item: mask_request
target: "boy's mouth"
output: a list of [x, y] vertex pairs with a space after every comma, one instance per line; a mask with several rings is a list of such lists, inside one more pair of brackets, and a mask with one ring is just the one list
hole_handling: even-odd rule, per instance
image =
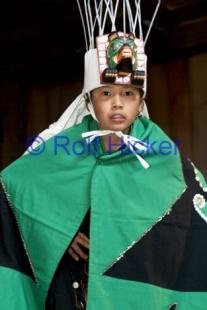
[[125, 120], [126, 118], [123, 114], [119, 113], [115, 113], [109, 117], [113, 120], [122, 121], [120, 120]]

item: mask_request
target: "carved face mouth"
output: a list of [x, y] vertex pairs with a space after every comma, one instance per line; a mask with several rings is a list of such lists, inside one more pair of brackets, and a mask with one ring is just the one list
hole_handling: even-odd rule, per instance
[[121, 50], [119, 54], [117, 56], [117, 63], [120, 63], [122, 59], [127, 58], [131, 58], [132, 60], [132, 51], [130, 47], [126, 46], [124, 46]]

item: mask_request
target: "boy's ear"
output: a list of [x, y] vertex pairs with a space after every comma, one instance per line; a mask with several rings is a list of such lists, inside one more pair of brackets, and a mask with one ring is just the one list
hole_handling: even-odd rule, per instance
[[91, 91], [90, 95], [87, 93], [84, 94], [84, 98], [87, 105], [90, 101], [90, 97], [88, 96], [92, 96], [92, 92]]
[[144, 107], [144, 101], [141, 97], [140, 104], [139, 115], [141, 115], [143, 111]]
[[138, 89], [140, 94], [140, 98], [143, 98], [144, 92], [142, 88], [140, 88]]
[[90, 96], [92, 99], [92, 93], [91, 91], [90, 95], [87, 93], [84, 94], [84, 97], [87, 110], [90, 112], [88, 106], [88, 105], [90, 102]]

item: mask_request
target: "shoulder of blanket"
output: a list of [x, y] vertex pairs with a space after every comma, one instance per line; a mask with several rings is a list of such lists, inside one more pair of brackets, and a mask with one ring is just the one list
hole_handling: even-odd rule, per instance
[[133, 132], [136, 137], [140, 139], [147, 144], [147, 151], [142, 155], [146, 156], [146, 159], [151, 161], [151, 165], [154, 167], [156, 165], [174, 164], [177, 162], [178, 169], [182, 168], [181, 167], [179, 144], [177, 141], [173, 141], [156, 123], [144, 117], [142, 117], [135, 121], [133, 128]]
[[16, 175], [24, 177], [23, 176], [30, 173], [32, 179], [32, 173], [36, 174], [42, 170], [49, 170], [51, 171], [60, 167], [61, 170], [61, 165], [65, 165], [69, 161], [69, 157], [73, 160], [78, 160], [81, 156], [68, 156], [71, 155], [68, 150], [72, 143], [76, 142], [83, 141], [81, 134], [83, 132], [88, 131], [88, 127], [91, 120], [91, 116], [86, 116], [81, 123], [70, 128], [66, 129], [55, 135], [46, 141], [42, 141], [40, 145], [35, 148], [33, 148], [25, 155], [20, 157], [13, 162], [8, 166], [2, 170], [0, 175], [2, 180], [9, 178], [11, 175], [12, 179]]
[[145, 117], [141, 117], [140, 119], [144, 127], [146, 133], [149, 134], [150, 137], [156, 140], [157, 139], [164, 141], [167, 140], [167, 141], [171, 141], [177, 144], [179, 144], [179, 141], [173, 141], [167, 133], [156, 123], [150, 119], [149, 119]]
[[90, 122], [91, 124], [92, 119], [91, 115], [87, 115], [83, 118], [82, 122], [71, 127], [67, 128], [63, 130], [59, 133], [56, 135], [69, 134], [80, 135], [79, 137], [81, 138], [81, 133], [85, 131], [88, 131], [89, 129], [90, 124], [89, 126]]

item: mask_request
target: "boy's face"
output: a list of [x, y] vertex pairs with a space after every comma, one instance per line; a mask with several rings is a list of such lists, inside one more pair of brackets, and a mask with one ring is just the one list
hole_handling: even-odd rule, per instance
[[92, 91], [92, 101], [95, 113], [98, 120], [99, 129], [121, 131], [128, 134], [131, 125], [141, 110], [141, 104], [140, 95], [138, 89], [130, 85], [108, 85], [96, 89]]

